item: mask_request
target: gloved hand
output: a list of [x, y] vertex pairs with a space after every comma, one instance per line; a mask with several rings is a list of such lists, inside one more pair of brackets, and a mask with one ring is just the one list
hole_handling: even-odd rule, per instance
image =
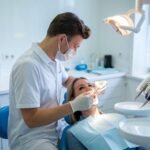
[[69, 102], [71, 106], [73, 112], [87, 110], [92, 107], [94, 102], [93, 101], [93, 97], [90, 95], [88, 95], [84, 93], [82, 94], [81, 94], [78, 96], [73, 100]]

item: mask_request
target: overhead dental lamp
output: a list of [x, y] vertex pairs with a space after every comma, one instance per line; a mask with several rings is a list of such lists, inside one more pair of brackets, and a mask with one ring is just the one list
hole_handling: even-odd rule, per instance
[[[133, 32], [134, 33], [138, 33], [140, 30], [143, 22], [145, 18], [145, 13], [143, 9], [142, 8], [144, 4], [150, 4], [150, 0], [136, 0], [136, 4], [135, 9], [127, 11], [125, 14], [117, 15], [110, 17], [106, 18], [104, 21], [105, 23], [110, 25], [114, 28], [116, 32], [120, 33], [122, 36], [126, 36]], [[140, 16], [140, 18], [136, 25], [135, 24], [131, 17], [131, 15], [133, 15], [134, 14], [139, 14]]]

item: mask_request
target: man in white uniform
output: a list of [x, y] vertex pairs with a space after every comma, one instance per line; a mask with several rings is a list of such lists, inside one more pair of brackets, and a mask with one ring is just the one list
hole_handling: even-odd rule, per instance
[[72, 13], [67, 12], [57, 15], [50, 24], [49, 29], [48, 27], [47, 35], [43, 41], [39, 43], [34, 43], [31, 48], [27, 51], [18, 59], [13, 68], [11, 73], [10, 80], [10, 108], [8, 128], [9, 145], [11, 150], [53, 150], [57, 149], [58, 136], [57, 127], [57, 121], [67, 115], [76, 111], [89, 109], [93, 103], [93, 99], [88, 93], [76, 98], [75, 100], [66, 104], [59, 105], [60, 99], [60, 94], [62, 85], [66, 87], [72, 81], [73, 77], [69, 77], [66, 72], [62, 65], [60, 60], [66, 60], [73, 56], [77, 50], [81, 43], [83, 39], [87, 39], [90, 35], [90, 30], [79, 17]]

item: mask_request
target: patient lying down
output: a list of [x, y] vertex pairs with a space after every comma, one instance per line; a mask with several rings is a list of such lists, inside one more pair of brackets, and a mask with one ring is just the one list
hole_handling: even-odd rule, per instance
[[[126, 118], [122, 115], [113, 113], [105, 113], [105, 114], [98, 109], [98, 103], [97, 92], [95, 92], [97, 85], [94, 84], [88, 81], [87, 79], [83, 78], [76, 78], [68, 88], [67, 91], [67, 100], [70, 101], [74, 99], [76, 97], [83, 93], [86, 93], [92, 95], [94, 103], [93, 107], [88, 110], [84, 111], [78, 111], [73, 114], [69, 116], [71, 121], [72, 126], [68, 129], [67, 134], [67, 141], [69, 150], [101, 150], [99, 149], [106, 150], [144, 150], [144, 148], [138, 147], [135, 145], [126, 141], [120, 134], [118, 128], [119, 122]], [[104, 86], [106, 85], [106, 82], [100, 82], [98, 86], [102, 86], [102, 89], [99, 89], [99, 94], [103, 94], [104, 90]]]

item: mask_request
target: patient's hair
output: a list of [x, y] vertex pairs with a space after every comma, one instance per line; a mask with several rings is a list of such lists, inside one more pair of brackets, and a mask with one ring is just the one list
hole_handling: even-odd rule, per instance
[[[70, 85], [68, 86], [67, 91], [67, 101], [72, 101], [75, 97], [74, 89], [74, 85], [78, 80], [82, 79], [87, 80], [86, 78], [82, 77], [74, 79]], [[79, 121], [82, 114], [81, 111], [77, 111], [75, 112], [69, 116], [71, 121], [71, 124], [73, 124], [78, 121]]]

